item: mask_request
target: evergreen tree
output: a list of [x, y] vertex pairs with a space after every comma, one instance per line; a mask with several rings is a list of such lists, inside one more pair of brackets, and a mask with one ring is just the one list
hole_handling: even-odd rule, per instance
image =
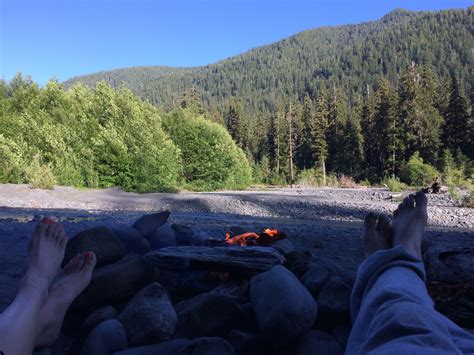
[[298, 167], [301, 169], [306, 169], [313, 166], [314, 163], [311, 145], [312, 145], [312, 126], [314, 117], [313, 110], [313, 104], [311, 99], [307, 93], [304, 98], [301, 116], [301, 130], [299, 136], [298, 143], [298, 153], [297, 157], [299, 162]]
[[327, 136], [329, 154], [328, 165], [330, 170], [336, 172], [340, 172], [344, 170], [345, 161], [344, 158], [344, 133], [348, 118], [348, 105], [346, 97], [343, 91], [334, 86], [330, 106], [330, 111], [328, 129], [328, 138]]
[[447, 108], [444, 114], [444, 121], [442, 141], [445, 147], [453, 151], [460, 149], [466, 154], [467, 152], [467, 143], [469, 140], [469, 115], [467, 105], [467, 101], [459, 85], [458, 79], [453, 75], [451, 78], [451, 91]]
[[327, 90], [323, 87], [317, 95], [315, 112], [310, 127], [311, 128], [310, 135], [311, 147], [310, 145], [313, 160], [318, 168], [320, 168], [323, 175], [323, 184], [326, 185], [326, 164], [328, 153], [328, 147], [326, 138], [328, 126], [329, 110]]
[[243, 115], [242, 108], [239, 102], [235, 101], [229, 107], [224, 119], [227, 129], [233, 138], [240, 148], [244, 149], [246, 141], [246, 129]]

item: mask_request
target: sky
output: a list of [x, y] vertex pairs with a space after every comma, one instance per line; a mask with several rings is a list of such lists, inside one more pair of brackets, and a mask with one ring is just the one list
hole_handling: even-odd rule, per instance
[[42, 85], [52, 78], [62, 81], [77, 75], [124, 67], [154, 65], [181, 66], [196, 66], [210, 64], [262, 45], [268, 44], [302, 31], [322, 26], [364, 22], [378, 19], [395, 8], [403, 8], [411, 10], [435, 10], [447, 8], [466, 8], [474, 4], [472, 0], [241, 0], [0, 0], [0, 79], [9, 80], [20, 71]]

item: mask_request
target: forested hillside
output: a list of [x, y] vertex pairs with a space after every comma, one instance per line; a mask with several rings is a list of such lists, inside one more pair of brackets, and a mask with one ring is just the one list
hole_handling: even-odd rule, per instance
[[345, 92], [352, 104], [357, 96], [366, 92], [366, 87], [375, 85], [380, 74], [395, 82], [412, 61], [422, 65], [432, 65], [440, 79], [446, 79], [452, 70], [459, 73], [464, 91], [469, 93], [472, 84], [473, 46], [473, 12], [468, 10], [448, 10], [436, 12], [413, 12], [402, 10], [395, 10], [379, 20], [361, 24], [319, 28], [303, 32], [273, 44], [255, 49], [248, 52], [208, 66], [184, 69], [176, 69], [157, 67], [128, 68], [78, 77], [67, 81], [67, 85], [78, 81], [94, 86], [97, 81], [104, 80], [116, 87], [122, 82], [136, 94], [160, 107], [170, 107], [179, 101], [183, 92], [194, 87], [207, 109], [218, 109], [222, 114], [235, 97], [242, 100], [247, 113], [274, 111], [277, 104], [290, 96], [297, 96], [301, 101], [306, 93], [314, 100], [322, 83], [337, 86]]

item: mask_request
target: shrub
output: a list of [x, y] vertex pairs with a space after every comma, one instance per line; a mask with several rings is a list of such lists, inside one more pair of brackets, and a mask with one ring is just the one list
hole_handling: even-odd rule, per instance
[[306, 187], [318, 187], [323, 186], [323, 179], [322, 175], [319, 170], [311, 169], [305, 169], [300, 172], [297, 178], [297, 182], [299, 186]]
[[409, 187], [407, 185], [401, 182], [400, 181], [398, 178], [386, 177], [382, 182], [382, 184], [386, 185], [389, 189], [390, 191], [395, 192], [400, 192], [405, 190]]
[[426, 186], [432, 183], [438, 174], [435, 168], [428, 164], [424, 163], [418, 152], [417, 152], [412, 155], [409, 160], [403, 167], [401, 171], [401, 175], [402, 181], [409, 184], [413, 186]]
[[52, 189], [56, 183], [56, 178], [55, 178], [51, 164], [43, 164], [39, 156], [35, 155], [32, 159], [29, 165], [26, 169], [26, 175], [29, 183], [32, 188]]
[[354, 179], [350, 176], [344, 175], [342, 175], [338, 177], [338, 186], [342, 188], [356, 188], [357, 186], [357, 185]]
[[0, 183], [18, 183], [23, 182], [23, 175], [24, 171], [23, 162], [20, 149], [16, 143], [10, 139], [6, 138], [0, 133]]
[[200, 116], [195, 116], [189, 111], [181, 109], [176, 109], [164, 117], [163, 123], [165, 128], [172, 140], [181, 150], [183, 165], [183, 174], [186, 185], [199, 190], [210, 190], [228, 188], [245, 188], [251, 184], [251, 172], [249, 164], [244, 153], [235, 143], [225, 128]]

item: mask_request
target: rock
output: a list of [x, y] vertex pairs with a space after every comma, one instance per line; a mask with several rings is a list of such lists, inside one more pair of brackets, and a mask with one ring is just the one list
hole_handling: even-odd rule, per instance
[[116, 309], [112, 306], [108, 305], [109, 306], [104, 306], [97, 309], [90, 314], [83, 323], [81, 327], [81, 334], [86, 337], [97, 325], [108, 320], [114, 319], [117, 317], [117, 313]]
[[331, 274], [326, 267], [317, 264], [312, 266], [310, 270], [309, 270], [302, 276], [301, 281], [305, 287], [309, 290], [315, 300], [319, 293], [322, 288], [331, 277]]
[[216, 337], [204, 337], [195, 340], [186, 347], [179, 355], [236, 355], [236, 353], [232, 346], [225, 339]]
[[292, 252], [296, 251], [295, 250], [293, 243], [289, 240], [287, 239], [282, 239], [284, 240], [279, 240], [271, 244], [272, 247], [276, 249], [285, 256]]
[[133, 223], [132, 227], [138, 230], [144, 236], [148, 235], [166, 223], [169, 217], [170, 213], [169, 211], [166, 211], [157, 213], [145, 215], [140, 218]]
[[177, 321], [177, 316], [175, 311], [164, 288], [159, 283], [155, 282], [145, 288], [135, 295], [118, 317], [125, 327], [128, 339], [131, 345], [145, 345], [160, 341], [171, 337], [174, 333]]
[[217, 286], [222, 284], [222, 279], [219, 278], [220, 273], [213, 273], [205, 271], [192, 271], [192, 270], [185, 272], [170, 272], [165, 270], [160, 272], [159, 282], [165, 288], [175, 301], [189, 298], [199, 294], [208, 292], [216, 288]]
[[175, 336], [187, 338], [195, 338], [207, 336], [226, 336], [231, 330], [245, 326], [244, 321], [246, 316], [237, 303], [235, 298], [223, 294], [213, 293], [205, 293], [188, 300], [175, 304], [175, 309], [178, 315], [178, 321]]
[[187, 245], [191, 246], [195, 245], [195, 233], [193, 229], [187, 226], [178, 224], [174, 224], [171, 226], [175, 234], [175, 236], [177, 245]]
[[146, 239], [148, 240], [150, 244], [152, 249], [154, 250], [166, 247], [175, 246], [177, 245], [174, 231], [170, 225], [163, 225], [152, 232], [146, 235]]
[[341, 280], [351, 287], [352, 288], [355, 283], [356, 279], [356, 271], [352, 270], [346, 270], [341, 273]]
[[112, 263], [122, 258], [125, 254], [126, 250], [123, 244], [113, 233], [111, 229], [101, 226], [81, 231], [68, 241], [66, 248], [65, 255], [62, 265], [64, 267], [76, 254], [91, 251], [95, 253], [97, 258], [97, 262], [96, 269], [106, 264]]
[[327, 355], [331, 355], [344, 354], [344, 349], [340, 345], [333, 337], [326, 333], [321, 331], [313, 330], [300, 337], [297, 341], [291, 351], [291, 354], [298, 355], [316, 354]]
[[116, 351], [122, 350], [128, 348], [127, 339], [124, 327], [119, 321], [112, 319], [101, 323], [96, 327], [92, 331], [87, 338], [82, 348], [81, 355], [108, 355]]
[[342, 348], [346, 348], [346, 346], [348, 339], [350, 335], [351, 329], [350, 325], [339, 325], [334, 328], [332, 332], [332, 335], [336, 341], [340, 344]]
[[232, 330], [226, 338], [238, 354], [253, 355], [258, 355], [267, 353], [269, 345], [267, 341], [261, 336], [255, 333], [251, 333], [239, 330]]
[[113, 354], [116, 355], [148, 355], [152, 354], [163, 355], [174, 355], [179, 354], [192, 342], [187, 339], [176, 338], [168, 341], [166, 341], [156, 344], [139, 347], [132, 348]]
[[271, 338], [277, 344], [283, 344], [288, 343], [310, 330], [314, 324], [317, 316], [318, 308], [315, 301], [309, 292], [290, 271], [281, 265], [277, 265], [270, 270], [252, 278], [250, 284], [250, 299], [256, 314], [257, 319], [262, 333]]
[[124, 225], [117, 225], [112, 228], [113, 233], [121, 240], [128, 252], [135, 253], [143, 255], [151, 250], [150, 244], [148, 240], [144, 239], [143, 235], [136, 229], [132, 227]]
[[338, 325], [349, 321], [350, 316], [349, 312], [351, 292], [351, 287], [346, 284], [339, 279], [333, 278], [327, 282], [320, 291], [317, 300], [319, 308], [319, 314], [317, 327], [324, 330], [331, 329]]
[[132, 296], [141, 289], [156, 279], [156, 271], [143, 257], [135, 256], [134, 257], [126, 258], [117, 263], [105, 266], [93, 272], [92, 280], [89, 285], [72, 304], [71, 309], [90, 308], [112, 303], [116, 301], [121, 301]]

